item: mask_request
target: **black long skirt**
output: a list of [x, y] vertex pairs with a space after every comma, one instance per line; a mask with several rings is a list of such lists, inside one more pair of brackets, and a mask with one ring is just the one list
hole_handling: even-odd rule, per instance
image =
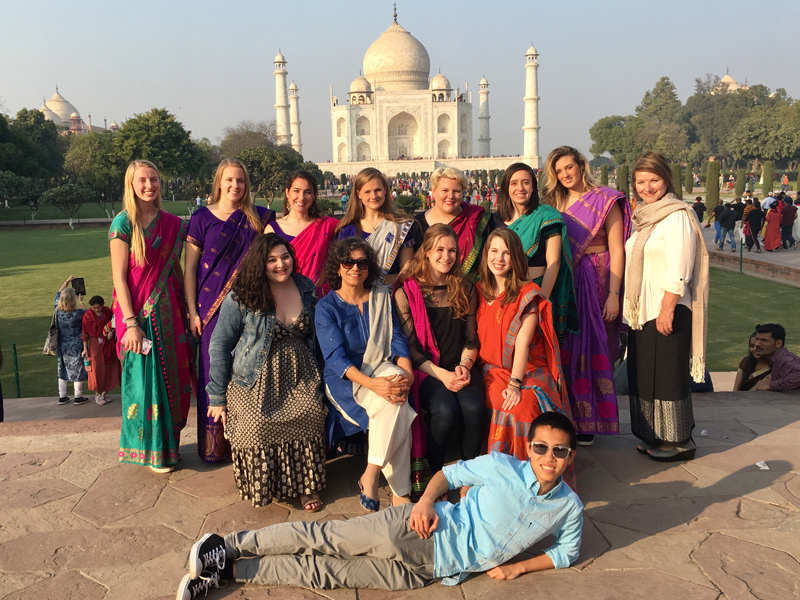
[[667, 337], [657, 331], [655, 320], [647, 321], [640, 330], [629, 330], [628, 373], [632, 433], [646, 443], [655, 446], [663, 442], [681, 444], [689, 441], [694, 425], [690, 384], [690, 357], [692, 321], [691, 309], [679, 304], [675, 310], [673, 321], [673, 333]]

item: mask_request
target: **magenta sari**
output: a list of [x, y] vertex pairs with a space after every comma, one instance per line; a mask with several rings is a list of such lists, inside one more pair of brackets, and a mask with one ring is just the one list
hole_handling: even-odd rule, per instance
[[[586, 254], [587, 247], [594, 245], [599, 246], [606, 239], [604, 225], [611, 208], [618, 203], [623, 215], [623, 246], [631, 232], [631, 213], [630, 206], [624, 194], [604, 187], [598, 187], [585, 194], [563, 213], [573, 257], [575, 289], [580, 326], [579, 333], [567, 333], [561, 348], [561, 358], [573, 417], [577, 432], [581, 434], [617, 434], [619, 430], [619, 418], [613, 378], [613, 368], [618, 352], [621, 315], [608, 324], [602, 319], [602, 311], [609, 292], [610, 266], [610, 251]], [[624, 290], [620, 288], [620, 299], [624, 297]]]
[[[294, 238], [290, 242], [296, 254], [298, 272], [307, 277], [316, 285], [319, 283], [330, 246], [334, 239], [335, 229], [339, 221], [329, 216], [321, 216]], [[326, 283], [317, 287], [319, 299], [325, 295], [330, 289]]]
[[[117, 350], [122, 360], [122, 422], [119, 461], [155, 467], [171, 466], [177, 463], [180, 433], [186, 423], [192, 393], [196, 386], [191, 360], [191, 349], [187, 336], [187, 318], [181, 281], [174, 270], [179, 263], [187, 225], [178, 217], [161, 210], [144, 233], [146, 246], [144, 266], [136, 266], [132, 252], [129, 257], [127, 282], [135, 315], [146, 337], [152, 341], [152, 349], [148, 355], [123, 352], [121, 343], [127, 330], [115, 291], [113, 306], [117, 336]], [[122, 212], [113, 220], [109, 233], [109, 240], [119, 239], [130, 245], [132, 229], [127, 213]]]
[[[423, 417], [419, 391], [422, 382], [428, 375], [421, 371], [414, 369], [414, 382], [409, 400], [413, 409], [421, 416], [412, 422], [411, 430], [412, 438], [411, 450], [412, 482], [412, 500], [416, 501], [420, 498], [433, 474], [426, 456], [426, 427]], [[423, 351], [430, 353], [433, 363], [438, 365], [440, 353], [427, 314], [425, 303], [420, 285], [415, 279], [405, 279], [402, 285], [409, 302], [409, 306], [415, 326], [418, 344]]]

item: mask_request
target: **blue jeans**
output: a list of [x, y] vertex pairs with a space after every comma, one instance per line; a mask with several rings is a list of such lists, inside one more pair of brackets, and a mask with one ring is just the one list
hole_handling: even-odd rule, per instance
[[719, 222], [715, 220], [714, 224], [716, 233], [715, 234], [714, 243], [718, 244], [720, 240], [721, 236], [721, 226]]
[[726, 236], [730, 237], [731, 246], [732, 250], [736, 249], [734, 234], [734, 229], [724, 228], [726, 227], [721, 227], [721, 235], [718, 247], [721, 251], [723, 248]]

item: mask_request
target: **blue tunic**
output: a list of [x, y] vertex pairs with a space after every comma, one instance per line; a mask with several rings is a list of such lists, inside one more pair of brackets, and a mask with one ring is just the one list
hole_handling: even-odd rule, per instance
[[[58, 379], [75, 382], [85, 381], [89, 378], [85, 370], [82, 354], [83, 344], [81, 337], [82, 331], [82, 319], [86, 309], [76, 308], [73, 312], [68, 312], [57, 310], [56, 315], [59, 333], [58, 338]], [[61, 292], [55, 295], [54, 308], [57, 307]]]
[[[363, 363], [363, 358], [369, 337], [369, 301], [363, 304], [361, 313], [358, 307], [343, 301], [335, 291], [321, 298], [316, 306], [315, 321], [318, 342], [325, 361], [323, 376], [325, 384], [336, 401], [356, 422], [351, 422], [332, 405], [329, 410], [326, 426], [329, 441], [331, 445], [341, 438], [353, 434], [360, 430], [367, 431], [369, 420], [365, 410], [356, 403], [353, 396], [353, 383], [343, 375], [353, 365], [359, 370]], [[392, 307], [392, 319], [391, 358], [395, 363], [397, 358], [410, 358], [407, 341], [398, 320], [394, 307]]]

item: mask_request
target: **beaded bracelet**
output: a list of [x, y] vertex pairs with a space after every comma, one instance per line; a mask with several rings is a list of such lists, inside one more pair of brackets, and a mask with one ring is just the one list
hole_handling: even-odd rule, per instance
[[614, 294], [618, 296], [620, 295], [620, 292], [618, 291], [609, 290], [609, 293]]

